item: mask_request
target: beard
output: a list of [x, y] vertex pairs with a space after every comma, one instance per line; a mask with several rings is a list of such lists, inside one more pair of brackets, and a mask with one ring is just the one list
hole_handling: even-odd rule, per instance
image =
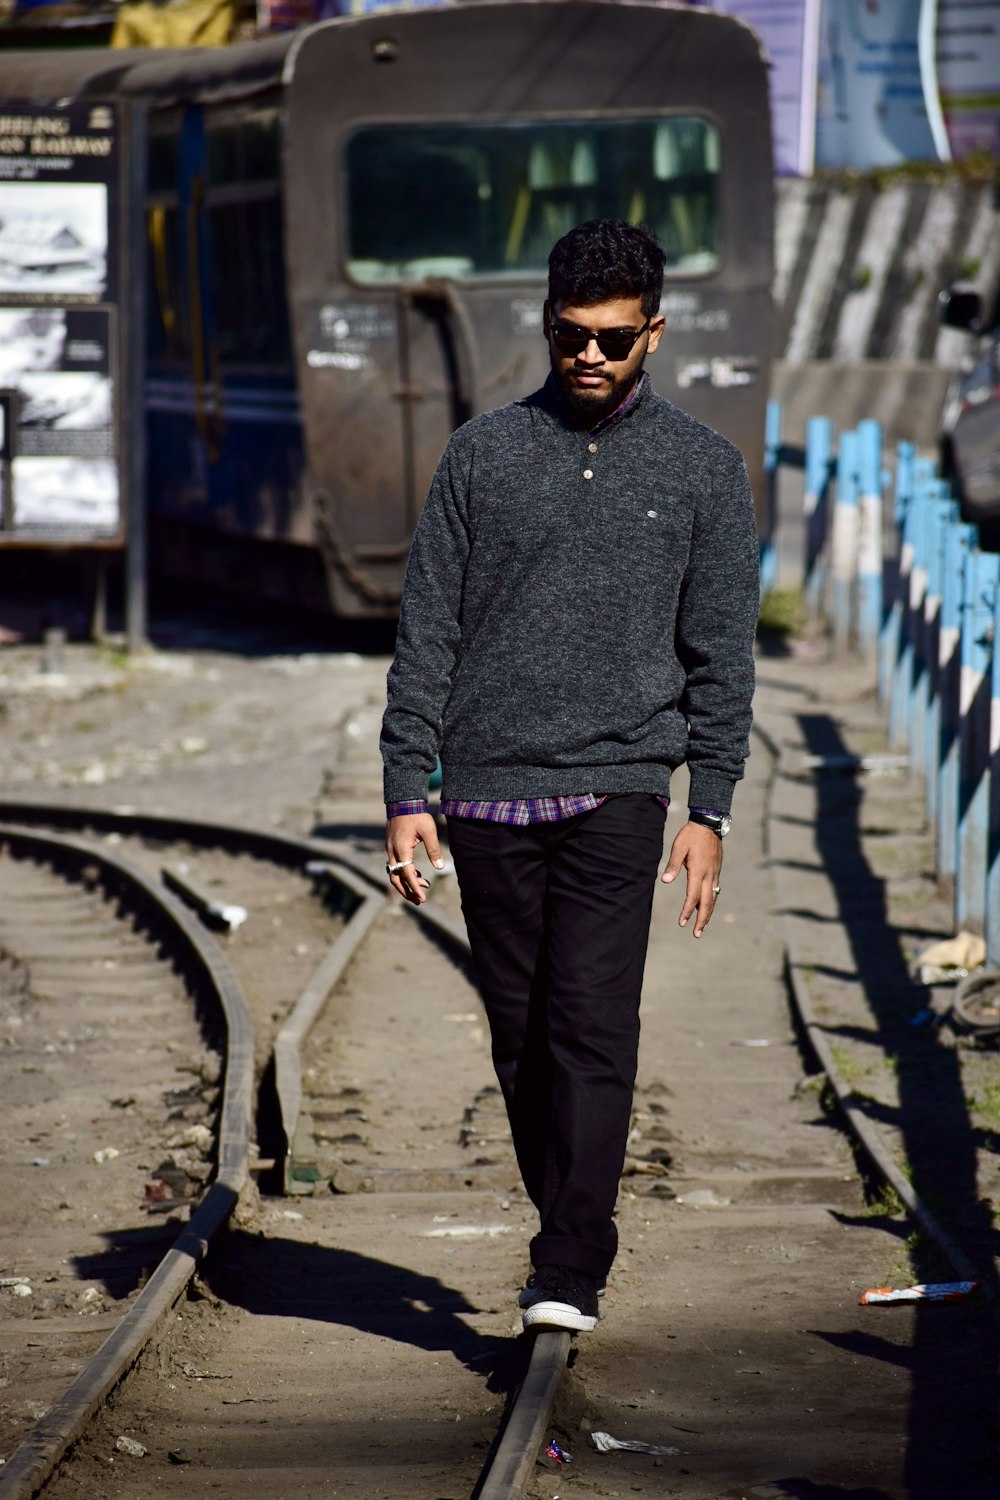
[[576, 426], [591, 428], [613, 413], [629, 393], [642, 373], [644, 360], [632, 371], [616, 380], [611, 375], [601, 375], [602, 385], [591, 388], [580, 388], [574, 383], [572, 368], [565, 371], [550, 350], [550, 360], [554, 382], [572, 423]]

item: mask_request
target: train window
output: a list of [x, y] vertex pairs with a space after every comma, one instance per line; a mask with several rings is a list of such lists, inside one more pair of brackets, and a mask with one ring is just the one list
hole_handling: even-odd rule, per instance
[[656, 231], [667, 254], [667, 275], [709, 274], [719, 266], [719, 134], [712, 122], [692, 115], [656, 118], [484, 124], [387, 125], [366, 127], [352, 134], [346, 148], [349, 272], [359, 282], [374, 283], [439, 275], [458, 279], [511, 273], [545, 275], [550, 245], [576, 224], [593, 217], [615, 217], [648, 224]]
[[281, 175], [279, 113], [276, 106], [241, 106], [207, 111], [205, 116], [208, 180], [211, 185], [241, 182], [277, 181]]
[[179, 168], [179, 147], [183, 116], [179, 111], [166, 114], [156, 111], [149, 119], [148, 164], [148, 190], [150, 194], [170, 193], [177, 191]]

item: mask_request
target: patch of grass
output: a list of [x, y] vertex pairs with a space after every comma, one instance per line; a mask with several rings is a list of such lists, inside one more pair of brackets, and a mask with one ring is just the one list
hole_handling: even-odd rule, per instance
[[100, 648], [100, 653], [106, 665], [115, 671], [124, 672], [128, 669], [131, 663], [129, 654], [118, 646], [109, 645]]
[[823, 1089], [829, 1086], [829, 1082], [825, 1074], [819, 1073], [803, 1078], [796, 1086], [794, 1093], [799, 1096], [809, 1093], [820, 1095]]
[[867, 1076], [870, 1071], [869, 1067], [860, 1063], [843, 1047], [832, 1043], [830, 1050], [833, 1061], [843, 1083], [853, 1091], [858, 1092], [856, 1085]]
[[904, 1212], [904, 1206], [895, 1189], [888, 1182], [868, 1190], [864, 1216], [872, 1218], [881, 1217], [900, 1217]]
[[880, 1285], [896, 1288], [909, 1284], [912, 1279], [912, 1267], [899, 1256], [889, 1267], [882, 1278]]
[[871, 182], [879, 192], [899, 182], [922, 181], [937, 184], [959, 181], [972, 182], [997, 182], [998, 164], [996, 157], [988, 150], [978, 150], [961, 159], [949, 162], [911, 161], [888, 167], [874, 168], [865, 172], [848, 168], [829, 169], [815, 174], [817, 178], [846, 187], [866, 181]]
[[757, 626], [758, 637], [800, 635], [806, 623], [806, 611], [802, 590], [798, 588], [786, 589], [773, 589], [767, 592], [762, 599]]
[[980, 1087], [973, 1093], [967, 1096], [967, 1103], [975, 1112], [979, 1118], [994, 1126], [1000, 1125], [1000, 1082], [991, 1082]]

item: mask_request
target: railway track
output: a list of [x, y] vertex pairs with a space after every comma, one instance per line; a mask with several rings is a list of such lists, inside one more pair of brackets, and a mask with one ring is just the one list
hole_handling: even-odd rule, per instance
[[[261, 1210], [238, 1187], [211, 1243], [202, 1237], [188, 1255], [186, 1287], [155, 1316], [145, 1355], [122, 1358], [129, 1379], [112, 1378], [68, 1464], [57, 1467], [55, 1449], [70, 1429], [65, 1400], [56, 1401], [0, 1475], [2, 1500], [35, 1494], [46, 1472], [50, 1498], [189, 1495], [196, 1462], [200, 1493], [238, 1494], [260, 1469], [308, 1459], [268, 1493], [427, 1497], [548, 1495], [557, 1476], [536, 1471], [545, 1432], [579, 1438], [582, 1412], [611, 1412], [614, 1432], [636, 1411], [635, 1435], [706, 1447], [706, 1415], [748, 1376], [768, 1377], [772, 1335], [739, 1312], [740, 1342], [763, 1350], [721, 1383], [702, 1367], [719, 1359], [724, 1335], [704, 1334], [696, 1275], [704, 1266], [699, 1200], [713, 1218], [712, 1257], [729, 1255], [726, 1274], [751, 1304], [766, 1280], [746, 1257], [781, 1255], [784, 1280], [801, 1276], [810, 1306], [777, 1315], [782, 1363], [804, 1320], [854, 1336], [857, 1286], [815, 1311], [817, 1261], [877, 1281], [860, 1194], [842, 1142], [818, 1138], [808, 1095], [796, 1092], [786, 1110], [790, 1149], [757, 1132], [756, 1094], [794, 1076], [793, 1041], [773, 1031], [769, 1053], [733, 1049], [720, 1035], [747, 1036], [741, 975], [711, 985], [713, 1022], [691, 1013], [671, 1038], [674, 1076], [709, 1062], [735, 1099], [729, 1114], [740, 1157], [720, 1134], [682, 1139], [669, 1179], [633, 1176], [623, 1185], [635, 1258], [616, 1265], [615, 1281], [626, 1289], [636, 1272], [658, 1290], [665, 1273], [651, 1258], [658, 1216], [670, 1215], [667, 1339], [685, 1343], [684, 1382], [719, 1393], [687, 1401], [675, 1374], [649, 1377], [661, 1354], [643, 1345], [644, 1316], [636, 1306], [613, 1309], [624, 1346], [609, 1363], [602, 1339], [587, 1354], [587, 1394], [567, 1369], [570, 1339], [553, 1333], [535, 1339], [529, 1368], [511, 1358], [511, 1313], [484, 1300], [518, 1273], [512, 1247], [497, 1276], [496, 1239], [463, 1240], [467, 1231], [498, 1236], [528, 1221], [495, 1095], [474, 995], [463, 973], [463, 935], [444, 898], [415, 912], [385, 899], [381, 856], [369, 845], [310, 840], [210, 823], [18, 803], [15, 815], [36, 825], [61, 823], [81, 875], [96, 850], [133, 864], [155, 886], [165, 866], [180, 872], [186, 900], [207, 907], [243, 904], [251, 916], [223, 943], [232, 981], [242, 990], [256, 1039], [246, 1051], [261, 1161], [247, 1160], [247, 1172], [272, 1190]], [[385, 1488], [377, 1452], [338, 1415], [338, 1393], [349, 1387], [399, 1412], [399, 1448], [413, 1453], [414, 1483], [400, 1482], [397, 1464]], [[677, 1117], [654, 1073], [637, 1094], [637, 1152], [652, 1169]], [[388, 1393], [376, 1389], [354, 1328], [370, 1339], [409, 1340], [421, 1357]], [[186, 1107], [214, 1130], [220, 1102], [210, 1078], [213, 1031], [205, 1003], [186, 1044], [209, 1068]], [[721, 1493], [748, 1466], [757, 1434], [744, 1427], [738, 1455], [702, 1454], [703, 1494]], [[135, 1437], [162, 1455], [154, 1488], [141, 1488], [125, 1456], [88, 1478], [86, 1464], [108, 1464], [118, 1434]], [[641, 1408], [619, 1392], [673, 1381], [666, 1413], [683, 1424], [666, 1433], [644, 1428]], [[442, 1371], [455, 1365], [465, 1394], [474, 1371], [500, 1399], [475, 1410]], [[830, 1444], [839, 1419], [818, 1417], [803, 1428], [802, 1452]], [[668, 1053], [654, 974], [649, 1022], [655, 1059]], [[273, 1351], [245, 1344], [249, 1317], [277, 1328]], [[91, 873], [68, 886], [74, 902], [113, 888]], [[98, 947], [93, 913], [65, 912], [67, 944], [81, 926]], [[213, 953], [222, 951], [176, 894], [173, 903]], [[869, 1368], [864, 1409], [874, 1412], [886, 1392]], [[0, 983], [25, 984], [22, 967], [9, 955], [0, 968]], [[689, 1493], [652, 1473], [642, 1494]], [[456, 1081], [446, 1108], [434, 1096], [443, 1075]], [[465, 1258], [452, 1278], [439, 1273], [448, 1253]], [[183, 1255], [197, 1234], [188, 1223], [173, 1247]], [[428, 1048], [435, 1049], [444, 1068], [423, 1075]], [[446, 1249], [418, 1260], [414, 1239]], [[701, 1025], [717, 1027], [711, 1053], [700, 1039]], [[280, 1388], [298, 1359], [294, 1396]], [[660, 1329], [665, 1317], [655, 1301], [648, 1315]], [[782, 1000], [767, 1000], [775, 1028]], [[336, 1335], [311, 1336], [318, 1320]], [[926, 1379], [945, 1353], [933, 1351]], [[191, 1390], [205, 1395], [193, 1414]]]
[[[347, 967], [387, 961], [405, 971], [415, 922], [428, 936], [419, 952], [434, 967], [431, 985], [453, 988], [468, 953], [460, 923], [430, 903], [417, 913], [387, 901], [381, 862], [370, 850], [217, 823], [21, 803], [14, 822], [1, 824], [0, 943], [7, 958], [2, 980], [21, 996], [24, 1015], [44, 1005], [70, 1059], [85, 1039], [90, 1045], [85, 1079], [99, 1123], [119, 1144], [96, 1148], [87, 1169], [106, 1194], [89, 1187], [88, 1210], [110, 1250], [90, 1259], [105, 1284], [91, 1296], [87, 1336], [53, 1299], [37, 1296], [53, 1266], [31, 1266], [4, 1290], [22, 1315], [21, 1374], [31, 1372], [41, 1413], [0, 1470], [2, 1500], [25, 1500], [51, 1484], [68, 1451], [103, 1413], [143, 1353], [194, 1381], [201, 1377], [176, 1335], [192, 1294], [217, 1310], [229, 1284], [236, 1302], [246, 1299], [238, 1263], [212, 1268], [212, 1254], [231, 1218], [254, 1220], [253, 1178], [293, 1201], [322, 1194], [440, 1195], [466, 1190], [512, 1194], [516, 1179], [500, 1102], [481, 1057], [478, 1077], [458, 1083], [464, 1107], [434, 1111], [433, 1084], [422, 1091], [415, 1074], [405, 1109], [423, 1123], [423, 1140], [394, 1139], [392, 1081], [378, 1076], [379, 1039], [397, 1022], [390, 989], [360, 978], [365, 1026], [333, 1002]], [[509, 1398], [475, 1487], [480, 1500], [519, 1496], [531, 1473], [570, 1348], [569, 1334], [542, 1333], [521, 1348], [522, 1368], [507, 1372]], [[465, 1074], [470, 1032], [482, 1033], [475, 1009], [447, 1012], [456, 1079]], [[136, 1027], [158, 1035], [144, 1068], [137, 1060]], [[154, 1162], [149, 1143], [151, 1124], [159, 1123], [166, 1160]], [[43, 1355], [47, 1339], [66, 1354], [75, 1375]], [[79, 1243], [79, 1226], [70, 1223], [54, 1251]], [[304, 1216], [292, 1208], [273, 1210], [283, 1228]], [[157, 1227], [136, 1227], [139, 1181], [143, 1182], [142, 1212]], [[162, 1086], [178, 1059], [187, 1072], [182, 1083]], [[55, 1119], [34, 1129], [40, 1142], [58, 1128]], [[22, 1092], [28, 1111], [35, 1079], [28, 1072]], [[222, 944], [207, 928], [232, 927]], [[219, 1281], [221, 1297], [201, 1282], [202, 1275]], [[163, 1119], [152, 1123], [149, 1110], [158, 1098]], [[50, 1212], [51, 1193], [37, 1211]]]

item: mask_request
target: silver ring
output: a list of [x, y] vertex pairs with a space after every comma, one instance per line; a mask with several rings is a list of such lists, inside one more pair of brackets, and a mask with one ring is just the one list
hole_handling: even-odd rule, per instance
[[721, 893], [721, 886], [713, 886], [712, 891], [715, 896]]
[[392, 874], [408, 866], [412, 866], [414, 862], [411, 858], [405, 861], [394, 863], [387, 863], [385, 867], [387, 874]]

